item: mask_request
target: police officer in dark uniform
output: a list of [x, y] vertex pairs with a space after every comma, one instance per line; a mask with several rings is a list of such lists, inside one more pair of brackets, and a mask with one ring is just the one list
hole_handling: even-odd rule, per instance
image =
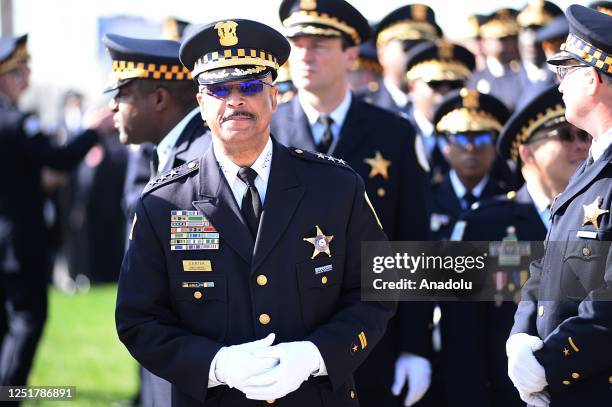
[[[457, 222], [455, 236], [456, 240], [499, 242], [503, 240], [544, 241], [550, 224], [550, 204], [553, 198], [565, 188], [577, 166], [586, 158], [590, 136], [568, 123], [565, 118], [565, 107], [557, 87], [552, 86], [509, 119], [497, 142], [499, 152], [503, 159], [518, 161], [525, 183], [518, 191], [483, 200]], [[522, 403], [508, 376], [507, 363], [504, 350], [506, 340], [512, 326], [516, 307], [513, 302], [499, 302], [449, 304], [443, 316], [443, 350], [449, 362], [445, 364], [448, 380], [447, 385], [458, 400], [471, 400], [475, 406], [515, 406]], [[513, 293], [518, 302], [518, 289], [527, 272], [518, 270], [507, 274], [506, 284], [508, 292]], [[470, 333], [469, 337], [459, 334], [466, 331]]]
[[103, 39], [112, 60], [112, 70], [108, 87], [104, 92], [116, 92], [110, 104], [122, 143], [139, 146], [131, 151], [127, 171], [123, 202], [126, 219], [132, 220], [136, 203], [150, 177], [167, 171], [201, 155], [210, 144], [210, 135], [205, 135], [207, 128], [201, 119], [197, 102], [193, 95], [196, 91], [190, 72], [181, 65], [178, 55], [180, 43], [172, 40], [142, 39], [126, 37], [114, 34], [107, 34]]
[[519, 42], [519, 50], [521, 58], [520, 81], [524, 90], [517, 103], [516, 109], [521, 109], [529, 99], [540, 93], [550, 85], [555, 83], [555, 76], [546, 64], [546, 57], [543, 49], [537, 41], [537, 30], [547, 26], [554, 21], [554, 17], [563, 16], [562, 10], [556, 5], [550, 1], [532, 0], [517, 14], [517, 21], [520, 27], [518, 36]]
[[[144, 39], [131, 38], [108, 33], [103, 39], [112, 60], [111, 81], [105, 92], [116, 92], [110, 104], [122, 142], [133, 146], [130, 152], [124, 189], [123, 206], [125, 217], [129, 222], [133, 219], [138, 199], [149, 180], [159, 172], [166, 172], [202, 155], [209, 145], [210, 136], [200, 114], [196, 99], [192, 96], [198, 91], [189, 71], [183, 67], [179, 59], [180, 42], [172, 40]], [[148, 406], [158, 402], [167, 406], [170, 402], [170, 383], [143, 369], [141, 373], [141, 405]], [[126, 241], [132, 225], [128, 223], [125, 237]]]
[[179, 57], [198, 82], [200, 107], [213, 135], [212, 144], [202, 157], [151, 180], [139, 201], [120, 278], [116, 314], [119, 337], [141, 365], [172, 383], [172, 406], [259, 406], [264, 401], [282, 406], [358, 405], [352, 374], [382, 336], [396, 304], [360, 301], [360, 242], [386, 239], [359, 176], [340, 159], [283, 146], [270, 136], [269, 122], [276, 105], [275, 70], [286, 61], [291, 46], [281, 34], [259, 22], [237, 19], [209, 23], [184, 42]]
[[383, 18], [377, 26], [374, 38], [379, 60], [383, 69], [383, 77], [382, 81], [377, 89], [366, 94], [368, 100], [375, 105], [394, 112], [402, 112], [407, 113], [410, 107], [410, 100], [405, 71], [408, 51], [416, 45], [424, 41], [433, 41], [442, 38], [442, 30], [436, 23], [434, 10], [423, 4], [410, 4], [394, 10]]
[[435, 240], [449, 240], [453, 226], [461, 215], [469, 210], [471, 206], [480, 200], [503, 193], [504, 185], [498, 180], [489, 174], [496, 158], [495, 141], [509, 115], [508, 110], [502, 102], [492, 96], [464, 88], [449, 93], [442, 101], [434, 114], [434, 124], [436, 133], [444, 139], [443, 152], [451, 167], [449, 172], [440, 183], [432, 185], [432, 198], [430, 224], [430, 232]]
[[[21, 386], [25, 385], [47, 315], [47, 285], [51, 271], [48, 231], [43, 216], [44, 193], [41, 187], [41, 169], [45, 167], [66, 171], [74, 169], [85, 155], [99, 140], [98, 132], [92, 129], [86, 131], [62, 148], [54, 147], [47, 136], [41, 133], [37, 117], [18, 111], [17, 101], [28, 85], [30, 72], [28, 65], [27, 35], [16, 37], [3, 37], [0, 41], [0, 171], [7, 177], [5, 184], [11, 186], [0, 191], [0, 226], [2, 238], [0, 245], [5, 248], [0, 264], [0, 277], [6, 297], [2, 307], [8, 318], [7, 329], [0, 337], [1, 346], [0, 361], [0, 386]], [[103, 122], [93, 124], [102, 130]]]
[[406, 68], [405, 69], [409, 92], [412, 102], [407, 112], [407, 117], [413, 125], [424, 147], [429, 168], [430, 178], [433, 184], [439, 183], [449, 170], [449, 165], [442, 151], [443, 139], [438, 136], [432, 123], [435, 110], [446, 94], [453, 90], [462, 88], [472, 73], [475, 67], [475, 59], [473, 54], [465, 48], [445, 40], [439, 40], [435, 42], [429, 41], [416, 45], [408, 52]]
[[[272, 120], [271, 133], [283, 144], [334, 156], [344, 160], [363, 177], [370, 198], [379, 215], [386, 234], [393, 240], [423, 241], [427, 238], [426, 194], [428, 193], [425, 154], [417, 154], [416, 138], [409, 122], [395, 114], [359, 100], [351, 93], [348, 84], [348, 72], [357, 56], [359, 43], [367, 39], [370, 32], [368, 23], [364, 16], [346, 1], [328, 0], [309, 1], [287, 0], [281, 3], [279, 14], [292, 44], [290, 63], [292, 78], [299, 93], [288, 103], [280, 105]], [[413, 377], [410, 397], [420, 398], [427, 388], [427, 364], [431, 346], [430, 315], [422, 314], [418, 309], [424, 304], [403, 302], [399, 304], [397, 317], [390, 322], [388, 331], [369, 359], [356, 373], [357, 388], [364, 406], [396, 403], [391, 390], [396, 371], [398, 394], [409, 375]], [[415, 374], [425, 377], [418, 386]], [[407, 362], [395, 369], [395, 365], [400, 359]], [[338, 27], [336, 20], [347, 23]]]
[[612, 339], [612, 266], [610, 262], [610, 249], [612, 184], [610, 171], [612, 159], [612, 66], [608, 63], [612, 57], [611, 16], [577, 5], [571, 5], [566, 12], [570, 25], [570, 33], [560, 53], [549, 59], [549, 63], [556, 65], [561, 82], [559, 88], [566, 106], [565, 116], [569, 122], [589, 133], [593, 139], [587, 160], [580, 165], [570, 180], [568, 186], [554, 201], [551, 208], [552, 224], [547, 236], [545, 253], [542, 259], [531, 264], [530, 277], [524, 286], [514, 325], [506, 345], [510, 377], [524, 401], [537, 406], [567, 406], [580, 404], [592, 406], [607, 406], [612, 404], [612, 353], [608, 350]]
[[503, 101], [511, 112], [514, 109], [523, 91], [523, 87], [520, 81], [520, 67], [518, 45], [518, 33], [520, 28], [516, 19], [518, 13], [515, 9], [502, 8], [487, 16], [485, 20], [480, 26], [481, 45], [486, 64], [485, 68], [474, 73], [468, 83], [468, 87], [476, 89], [480, 92], [492, 95]]

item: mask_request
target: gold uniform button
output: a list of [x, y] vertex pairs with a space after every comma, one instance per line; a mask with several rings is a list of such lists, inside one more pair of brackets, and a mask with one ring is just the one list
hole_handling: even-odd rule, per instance
[[578, 379], [580, 378], [580, 374], [575, 372], [571, 374], [572, 378], [574, 379]]
[[355, 392], [351, 390], [350, 394], [350, 398], [353, 399], [355, 398]]
[[272, 399], [274, 400], [266, 400], [266, 403], [269, 404], [274, 404], [276, 400]]
[[259, 322], [263, 325], [267, 325], [270, 321], [270, 316], [267, 314], [261, 314], [259, 317]]
[[195, 299], [199, 299], [198, 300], [202, 298], [202, 293], [199, 291], [195, 291], [193, 295]]
[[327, 276], [323, 276], [321, 279], [322, 284], [327, 284], [328, 280], [328, 277]]
[[258, 275], [256, 281], [259, 286], [265, 286], [267, 283], [267, 277], [264, 275]]
[[610, 384], [612, 384], [612, 376], [610, 376], [609, 379], [608, 378]]
[[539, 316], [543, 316], [544, 314], [544, 307], [542, 304], [538, 309], [538, 314]]
[[570, 381], [566, 380], [565, 379], [562, 383], [565, 385], [570, 385], [571, 383]]
[[383, 197], [386, 195], [386, 191], [385, 189], [381, 187], [382, 188], [378, 188], [377, 193], [378, 196], [382, 198]]
[[582, 250], [583, 257], [584, 256], [589, 256], [591, 255], [591, 251], [588, 247], [584, 247]]
[[194, 161], [190, 162], [189, 162], [187, 166], [188, 169], [192, 169], [196, 166], [196, 162]]

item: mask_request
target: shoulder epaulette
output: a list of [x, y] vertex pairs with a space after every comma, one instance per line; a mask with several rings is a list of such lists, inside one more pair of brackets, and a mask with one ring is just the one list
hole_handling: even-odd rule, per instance
[[298, 148], [293, 147], [289, 147], [289, 150], [292, 155], [307, 160], [321, 163], [325, 163], [348, 169], [354, 171], [347, 163], [345, 160], [336, 158], [322, 153], [316, 152], [312, 152], [308, 151]]
[[171, 182], [183, 177], [199, 169], [199, 164], [198, 160], [192, 160], [178, 167], [174, 168], [159, 175], [155, 178], [149, 181], [149, 182], [145, 187], [142, 193], [142, 197], [143, 196], [156, 189]]

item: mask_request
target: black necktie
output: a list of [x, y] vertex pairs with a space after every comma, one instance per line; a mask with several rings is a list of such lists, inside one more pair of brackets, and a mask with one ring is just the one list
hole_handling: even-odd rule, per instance
[[328, 152], [333, 140], [333, 136], [332, 132], [331, 127], [333, 123], [333, 119], [328, 116], [321, 115], [319, 118], [319, 122], [321, 122], [324, 126], [324, 131], [322, 136], [317, 146], [317, 150], [322, 153], [326, 153]]
[[241, 211], [254, 239], [256, 238], [262, 209], [260, 197], [257, 189], [255, 186], [254, 182], [257, 176], [257, 172], [249, 167], [241, 167], [238, 172], [238, 178], [248, 186], [243, 196], [242, 201]]
[[159, 161], [159, 157], [157, 152], [157, 148], [152, 149], [152, 154], [150, 160], [150, 164], [151, 178], [157, 177], [158, 173]]
[[470, 209], [472, 205], [473, 204], [477, 201], [476, 197], [470, 192], [472, 191], [467, 191], [464, 196], [463, 198], [466, 203], [467, 204], [466, 209]]

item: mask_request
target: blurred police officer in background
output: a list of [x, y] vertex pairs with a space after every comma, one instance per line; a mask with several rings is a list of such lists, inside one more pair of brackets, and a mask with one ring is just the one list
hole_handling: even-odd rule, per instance
[[378, 89], [367, 94], [368, 99], [375, 105], [394, 112], [402, 112], [407, 113], [410, 107], [410, 100], [408, 84], [405, 74], [408, 53], [412, 47], [424, 41], [432, 41], [442, 37], [442, 30], [436, 23], [434, 10], [423, 4], [411, 4], [394, 10], [383, 18], [377, 26], [374, 38], [379, 60], [383, 70], [383, 80]]
[[450, 170], [440, 183], [432, 185], [432, 202], [430, 224], [430, 231], [434, 240], [449, 240], [453, 226], [462, 213], [467, 212], [473, 204], [483, 199], [505, 192], [503, 184], [490, 174], [496, 157], [495, 142], [510, 113], [502, 102], [492, 96], [464, 88], [447, 94], [434, 113], [433, 120], [436, 134], [440, 135], [444, 141], [442, 151], [450, 165]]
[[51, 144], [49, 137], [41, 133], [37, 117], [18, 111], [17, 102], [29, 84], [30, 70], [28, 66], [27, 35], [16, 37], [4, 37], [0, 39], [0, 167], [10, 188], [5, 188], [0, 194], [0, 223], [4, 249], [0, 273], [1, 285], [6, 297], [2, 307], [7, 316], [7, 328], [0, 337], [1, 346], [0, 361], [0, 386], [21, 386], [25, 385], [47, 315], [47, 285], [52, 267], [49, 248], [49, 237], [43, 214], [44, 193], [41, 187], [41, 172], [44, 167], [65, 171], [73, 170], [85, 155], [99, 140], [98, 128], [101, 134], [108, 133], [108, 121], [104, 121], [105, 115], [99, 115], [82, 134], [66, 145], [60, 148]]
[[438, 136], [432, 123], [434, 112], [445, 95], [452, 90], [462, 88], [476, 66], [473, 54], [463, 47], [444, 40], [422, 42], [415, 46], [408, 52], [405, 73], [411, 104], [407, 112], [408, 118], [413, 125], [423, 144], [429, 168], [430, 178], [433, 184], [440, 182], [448, 171], [449, 165], [442, 152], [443, 140]]
[[517, 11], [512, 9], [502, 8], [487, 16], [480, 26], [481, 47], [485, 57], [486, 67], [474, 73], [468, 83], [468, 87], [476, 89], [481, 93], [490, 94], [503, 101], [511, 112], [520, 98], [523, 88], [520, 81], [520, 67], [518, 45], [518, 33], [520, 28], [516, 19]]
[[[143, 147], [131, 152], [124, 190], [123, 205], [126, 218], [129, 222], [127, 232], [131, 229], [137, 202], [147, 182], [159, 172], [166, 172], [202, 155], [209, 145], [210, 137], [200, 114], [195, 95], [197, 88], [189, 71], [183, 67], [179, 59], [180, 42], [172, 40], [130, 38], [108, 33], [103, 40], [111, 57], [113, 69], [106, 92], [116, 92], [110, 104], [114, 115], [114, 120], [122, 142]], [[148, 407], [157, 403], [170, 404], [170, 383], [143, 369], [141, 373], [141, 404]]]
[[606, 406], [612, 403], [611, 383], [612, 353], [607, 350], [612, 340], [612, 267], [609, 254], [611, 230], [610, 211], [612, 196], [611, 166], [612, 156], [612, 69], [610, 63], [612, 52], [612, 16], [578, 5], [571, 5], [565, 13], [570, 23], [570, 32], [561, 52], [550, 58], [548, 62], [556, 66], [561, 82], [559, 87], [566, 107], [565, 116], [568, 122], [589, 133], [593, 139], [587, 160], [578, 167], [566, 188], [552, 203], [551, 211], [552, 223], [546, 241], [546, 250], [542, 260], [533, 262], [530, 268], [530, 278], [523, 287], [522, 298], [515, 316], [515, 322], [506, 345], [509, 376], [524, 401], [537, 406], [569, 406], [581, 403], [596, 406]]
[[[408, 121], [390, 112], [358, 100], [349, 90], [348, 73], [357, 57], [359, 44], [368, 38], [370, 28], [364, 16], [346, 1], [320, 0], [314, 2], [287, 0], [281, 3], [279, 14], [291, 43], [290, 67], [293, 81], [299, 93], [290, 102], [279, 106], [272, 119], [271, 131], [278, 141], [286, 145], [319, 152], [320, 156], [330, 155], [346, 161], [365, 181], [367, 192], [380, 217], [385, 232], [391, 239], [421, 241], [427, 238], [426, 196], [428, 192], [427, 187], [426, 162], [423, 153], [418, 158], [414, 130]], [[396, 403], [391, 388], [396, 374], [396, 394], [400, 392], [407, 379], [411, 382], [410, 399], [417, 401], [427, 389], [429, 363], [426, 358], [429, 348], [431, 315], [421, 314], [418, 309], [424, 304], [406, 303], [400, 304], [397, 317], [390, 322], [388, 331], [371, 356], [355, 374], [361, 404], [365, 406]], [[335, 19], [347, 23], [341, 27], [334, 23]]]

